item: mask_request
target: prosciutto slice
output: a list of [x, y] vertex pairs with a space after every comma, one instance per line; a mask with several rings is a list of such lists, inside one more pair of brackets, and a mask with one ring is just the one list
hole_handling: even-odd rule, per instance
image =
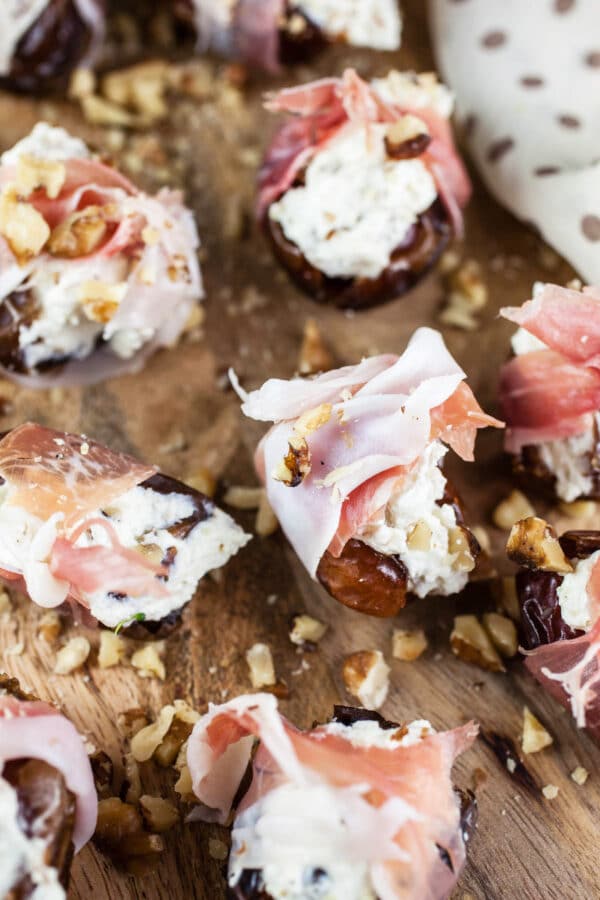
[[[335, 370], [312, 379], [270, 380], [258, 390], [243, 396], [242, 410], [251, 418], [275, 423], [259, 445], [256, 457], [257, 470], [266, 483], [268, 497], [282, 527], [312, 577], [327, 548], [338, 557], [350, 536], [348, 523], [366, 524], [386, 503], [398, 481], [419, 458], [431, 441], [438, 439], [453, 447], [465, 460], [472, 459], [476, 430], [486, 426], [503, 427], [501, 422], [484, 414], [464, 380], [465, 374], [450, 354], [439, 333], [429, 328], [418, 328], [401, 357], [386, 355], [364, 360], [358, 365]], [[287, 453], [290, 441], [297, 439], [300, 429], [306, 443], [312, 466], [299, 485], [292, 487], [272, 477]], [[314, 411], [319, 426], [304, 434], [303, 420]]]
[[500, 379], [500, 398], [503, 414], [508, 424], [506, 447], [511, 452], [517, 452], [525, 445], [560, 439], [584, 432], [592, 426], [591, 415], [600, 409], [600, 289], [588, 286], [581, 292], [549, 284], [536, 292], [535, 297], [518, 308], [505, 308], [500, 311], [503, 317], [517, 324], [540, 340], [549, 349], [540, 349], [516, 356], [504, 365]]
[[[292, 829], [271, 834], [263, 801], [288, 796], [292, 788], [301, 792], [326, 791], [330, 810], [337, 810], [344, 823], [341, 835], [336, 833], [336, 864], [366, 863], [376, 895], [383, 900], [416, 900], [423, 897], [442, 898], [449, 894], [466, 857], [459, 825], [459, 805], [449, 776], [455, 758], [472, 744], [478, 728], [472, 723], [446, 733], [430, 734], [408, 747], [399, 742], [386, 747], [355, 745], [340, 731], [321, 726], [304, 733], [298, 730], [280, 715], [273, 695], [259, 694], [237, 698], [220, 706], [213, 706], [195, 726], [188, 743], [187, 758], [195, 792], [201, 803], [198, 815], [204, 819], [225, 822], [244, 773], [252, 759], [252, 784], [238, 807], [234, 826], [232, 863], [238, 843], [257, 869], [285, 854], [292, 840], [296, 865], [319, 865], [333, 836], [323, 832], [316, 843], [293, 825], [294, 808], [286, 810]], [[443, 863], [438, 848], [446, 849], [453, 869]], [[252, 838], [257, 835], [268, 838], [253, 849]], [[258, 750], [252, 758], [253, 739], [260, 739]], [[258, 819], [260, 828], [248, 830], [248, 824]], [[278, 857], [271, 861], [269, 851]]]
[[71, 722], [49, 705], [39, 702], [21, 701], [7, 695], [0, 695], [0, 773], [5, 763], [13, 760], [30, 758], [42, 760], [62, 773], [68, 788], [76, 797], [76, 818], [73, 837], [76, 853], [86, 844], [94, 833], [97, 815], [97, 799], [91, 767], [81, 737]]
[[211, 49], [218, 53], [264, 69], [276, 73], [279, 69], [279, 23], [285, 8], [285, 0], [233, 0], [229, 3], [222, 0], [188, 0], [193, 7], [194, 21], [200, 49], [205, 50]]
[[271, 204], [290, 188], [299, 173], [313, 157], [349, 125], [365, 128], [374, 123], [392, 123], [409, 114], [419, 117], [425, 122], [432, 140], [426, 152], [419, 157], [430, 171], [457, 235], [462, 234], [462, 209], [468, 201], [471, 189], [469, 178], [455, 148], [448, 121], [432, 108], [421, 105], [417, 108], [384, 100], [376, 86], [363, 81], [353, 69], [347, 69], [341, 78], [330, 78], [282, 91], [268, 99], [267, 108], [273, 111], [289, 113], [295, 117], [279, 130], [267, 151], [258, 181], [257, 216], [262, 219]]

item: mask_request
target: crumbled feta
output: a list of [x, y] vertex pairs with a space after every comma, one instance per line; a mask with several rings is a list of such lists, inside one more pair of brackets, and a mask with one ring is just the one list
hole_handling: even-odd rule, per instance
[[374, 747], [393, 750], [399, 746], [412, 746], [419, 743], [424, 737], [436, 733], [428, 720], [416, 720], [404, 727], [394, 728], [382, 728], [376, 720], [358, 720], [349, 726], [338, 722], [330, 722], [321, 729], [324, 733], [340, 737], [348, 741], [352, 746], [365, 748]]
[[297, 9], [331, 38], [342, 39], [349, 44], [383, 50], [397, 50], [400, 45], [402, 24], [397, 0], [301, 0], [297, 4]]
[[433, 72], [417, 74], [413, 72], [400, 72], [396, 70], [391, 70], [386, 77], [372, 80], [372, 86], [384, 101], [398, 105], [406, 109], [416, 110], [429, 107], [444, 118], [448, 118], [452, 115], [454, 104], [454, 97], [451, 91], [442, 83], [438, 81], [437, 76]]
[[[30, 133], [1, 155], [0, 160], [1, 165], [17, 165], [20, 155], [27, 155], [47, 160], [54, 160], [61, 161], [74, 158], [88, 158], [92, 155], [85, 142], [71, 134], [61, 127], [53, 126], [45, 122], [38, 122]], [[45, 6], [48, 0], [42, 0], [41, 6]], [[17, 4], [21, 4], [23, 0], [16, 0]]]
[[557, 593], [563, 620], [571, 629], [588, 631], [592, 626], [592, 602], [587, 589], [589, 580], [593, 569], [596, 563], [600, 558], [600, 550], [586, 558], [574, 562], [574, 572], [563, 576], [562, 583], [558, 586]]
[[[591, 458], [595, 450], [596, 440], [594, 426], [588, 430], [578, 435], [539, 444], [538, 449], [541, 461], [556, 478], [556, 492], [558, 497], [567, 502], [572, 501], [579, 497], [589, 495], [593, 489], [593, 480], [591, 472]], [[596, 414], [596, 422], [600, 417]]]
[[59, 880], [57, 870], [46, 864], [46, 845], [44, 840], [36, 837], [28, 838], [23, 832], [19, 824], [20, 818], [19, 800], [16, 792], [12, 786], [0, 776], [0, 897], [12, 896], [11, 891], [20, 881], [25, 873], [29, 874], [34, 888], [31, 895], [34, 900], [64, 900], [66, 894]]
[[418, 217], [432, 205], [437, 195], [437, 188], [431, 175], [420, 159], [394, 160], [387, 156], [384, 142], [387, 126], [378, 124], [365, 129], [351, 124], [314, 157], [306, 169], [304, 185], [289, 189], [269, 210], [269, 217], [280, 225], [288, 239], [295, 244], [310, 263], [329, 277], [355, 277], [376, 278], [389, 266], [392, 252], [402, 244]]
[[[443, 498], [446, 487], [446, 479], [439, 465], [448, 449], [440, 442], [436, 440], [428, 446], [418, 464], [413, 468], [381, 512], [357, 533], [356, 537], [374, 549], [386, 555], [397, 555], [408, 570], [408, 590], [420, 597], [433, 593], [445, 595], [460, 592], [467, 582], [469, 573], [462, 566], [458, 566], [460, 554], [450, 552], [450, 532], [458, 525], [453, 505], [437, 503]], [[417, 528], [426, 531], [427, 540], [421, 549], [415, 547], [413, 537]]]

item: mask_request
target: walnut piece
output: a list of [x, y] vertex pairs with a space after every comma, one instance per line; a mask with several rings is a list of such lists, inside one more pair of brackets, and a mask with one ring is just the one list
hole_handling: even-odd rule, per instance
[[49, 610], [43, 614], [38, 623], [38, 635], [47, 643], [53, 644], [58, 638], [62, 631], [62, 621], [60, 615], [54, 610]]
[[343, 677], [345, 685], [348, 691], [359, 700], [362, 706], [369, 709], [377, 709], [383, 705], [388, 694], [390, 669], [385, 660], [380, 650], [365, 650], [356, 652], [346, 657], [343, 666]]
[[124, 779], [122, 789], [120, 793], [127, 803], [137, 804], [140, 798], [142, 792], [140, 772], [138, 764], [131, 752], [124, 754]]
[[158, 857], [165, 847], [162, 838], [145, 830], [141, 814], [133, 805], [125, 803], [116, 797], [100, 800], [98, 807], [98, 817], [94, 839], [100, 848], [109, 855], [112, 860], [131, 874], [144, 874], [158, 861]]
[[326, 371], [333, 368], [335, 361], [321, 334], [315, 319], [311, 318], [305, 322], [303, 337], [299, 356], [298, 367], [299, 373], [303, 375], [311, 375]]
[[431, 545], [432, 531], [428, 524], [423, 520], [419, 520], [411, 529], [407, 536], [407, 545], [411, 550], [428, 551]]
[[124, 736], [130, 738], [137, 734], [140, 730], [148, 725], [148, 720], [145, 711], [140, 708], [133, 708], [122, 711], [117, 717], [117, 722], [119, 729]]
[[98, 661], [100, 668], [104, 669], [118, 665], [122, 660], [126, 651], [126, 643], [120, 636], [111, 631], [101, 631], [98, 655]]
[[490, 638], [475, 615], [461, 615], [454, 618], [454, 625], [450, 638], [450, 644], [453, 653], [462, 660], [479, 666], [484, 669], [497, 672], [504, 671], [503, 663]]
[[517, 631], [514, 622], [509, 618], [494, 612], [490, 612], [483, 615], [483, 624], [495, 647], [504, 658], [511, 658], [516, 655], [518, 648], [518, 642]]
[[82, 210], [74, 212], [52, 230], [47, 247], [49, 253], [56, 257], [72, 259], [91, 254], [96, 250], [105, 238], [107, 230], [107, 216], [110, 209], [97, 206], [89, 206]]
[[58, 652], [54, 668], [54, 673], [60, 675], [66, 675], [78, 669], [84, 664], [88, 657], [91, 649], [89, 641], [83, 636], [71, 638]]
[[198, 713], [183, 700], [175, 700], [174, 704], [165, 706], [161, 709], [155, 722], [146, 726], [136, 733], [131, 741], [131, 751], [135, 760], [139, 762], [144, 762], [153, 757], [160, 765], [169, 766], [173, 764], [182, 745], [189, 735], [195, 723], [200, 717]]
[[149, 831], [156, 833], [164, 833], [174, 826], [179, 820], [179, 815], [178, 811], [174, 805], [165, 799], [148, 795], [143, 795], [139, 801], [140, 811], [145, 824]]
[[316, 644], [322, 639], [327, 630], [327, 625], [315, 619], [308, 615], [304, 614], [295, 616], [293, 622], [293, 627], [289, 636], [292, 643], [301, 646], [306, 643]]
[[411, 662], [419, 658], [428, 646], [428, 641], [424, 631], [421, 629], [412, 630], [398, 629], [394, 629], [392, 640], [392, 654], [394, 658], [402, 661]]
[[232, 486], [225, 492], [224, 499], [224, 503], [236, 509], [243, 510], [251, 510], [258, 509], [265, 489], [258, 487]]
[[466, 530], [463, 526], [458, 525], [450, 530], [448, 536], [449, 540], [448, 553], [456, 556], [452, 565], [457, 571], [470, 572], [475, 568], [476, 562], [472, 554], [469, 539]]
[[551, 784], [547, 784], [542, 788], [542, 792], [545, 798], [549, 800], [555, 800], [559, 793], [559, 788], [555, 785]]
[[217, 485], [217, 481], [213, 472], [206, 467], [201, 466], [194, 470], [194, 474], [186, 479], [186, 483], [191, 487], [208, 497], [213, 497], [216, 491]]
[[288, 451], [273, 473], [273, 478], [290, 487], [297, 487], [311, 471], [311, 457], [309, 448], [305, 438], [296, 436], [292, 436], [288, 444]]
[[253, 688], [258, 689], [267, 686], [275, 685], [277, 681], [274, 666], [271, 650], [265, 643], [255, 643], [246, 653], [246, 660], [249, 667], [251, 684]]
[[588, 770], [581, 766], [577, 766], [571, 773], [570, 777], [574, 782], [580, 786], [583, 786], [586, 782], [589, 776]]
[[556, 533], [544, 519], [533, 516], [521, 520], [515, 523], [510, 533], [506, 548], [509, 558], [518, 565], [533, 569], [564, 574], [573, 572], [573, 567], [565, 555], [558, 540]]
[[536, 753], [553, 743], [552, 737], [533, 713], [525, 706], [523, 710], [523, 720], [522, 749], [525, 754], [531, 754]]
[[159, 654], [159, 648], [162, 649], [162, 645], [155, 643], [149, 643], [134, 653], [131, 658], [131, 663], [134, 668], [138, 669], [140, 675], [147, 678], [156, 677], [164, 682], [166, 675], [165, 665]]
[[528, 517], [535, 516], [535, 512], [526, 496], [521, 492], [517, 490], [513, 490], [504, 500], [500, 502], [494, 511], [492, 517], [494, 524], [499, 528], [508, 530], [520, 519]]
[[105, 324], [111, 320], [117, 311], [129, 288], [127, 282], [110, 284], [96, 280], [89, 280], [80, 284], [78, 288], [78, 298], [87, 317], [92, 321]]
[[49, 199], [56, 199], [61, 191], [66, 179], [66, 168], [64, 163], [54, 160], [46, 160], [22, 153], [19, 157], [17, 166], [16, 179], [14, 186], [19, 196], [25, 199], [38, 190], [44, 190]]
[[22, 265], [38, 255], [45, 245], [50, 235], [50, 228], [41, 214], [31, 205], [21, 200], [13, 190], [5, 190], [0, 196], [0, 233], [6, 240], [18, 263]]
[[260, 500], [255, 522], [255, 530], [258, 536], [267, 537], [275, 533], [279, 527], [279, 523], [271, 507], [267, 497], [266, 491], [263, 491]]

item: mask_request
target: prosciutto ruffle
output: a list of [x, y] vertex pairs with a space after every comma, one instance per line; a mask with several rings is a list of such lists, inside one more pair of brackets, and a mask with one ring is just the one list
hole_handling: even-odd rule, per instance
[[420, 104], [416, 108], [386, 101], [373, 85], [362, 80], [353, 69], [347, 69], [341, 78], [329, 78], [281, 91], [268, 99], [267, 106], [270, 111], [290, 114], [293, 118], [279, 129], [268, 149], [259, 175], [257, 209], [259, 220], [264, 217], [270, 205], [289, 189], [302, 169], [349, 124], [364, 127], [377, 123], [394, 123], [408, 113], [420, 119], [427, 125], [431, 141], [426, 151], [418, 156], [433, 176], [443, 204], [458, 236], [462, 235], [463, 227], [462, 210], [470, 198], [471, 186], [465, 168], [456, 151], [449, 122], [431, 107]]
[[[465, 460], [472, 460], [477, 430], [487, 426], [502, 427], [502, 423], [483, 412], [465, 382], [465, 374], [448, 351], [439, 332], [422, 327], [415, 332], [402, 356], [382, 355], [309, 379], [269, 380], [258, 390], [242, 396], [244, 413], [251, 418], [275, 423], [260, 443], [256, 456], [257, 470], [266, 484], [268, 497], [282, 528], [313, 578], [326, 550], [338, 558], [358, 524], [365, 525], [381, 509], [432, 441], [441, 440]], [[298, 437], [306, 442], [304, 455], [308, 462], [301, 481], [293, 487], [272, 477]]]
[[97, 799], [91, 767], [81, 737], [71, 722], [46, 703], [34, 701], [22, 701], [8, 695], [0, 695], [0, 775], [4, 764], [14, 760], [33, 759], [42, 760], [63, 774], [68, 789], [76, 796], [76, 817], [73, 838], [76, 853], [88, 842], [94, 833], [97, 815]]
[[522, 328], [541, 341], [547, 349], [534, 350], [514, 357], [502, 368], [500, 383], [500, 399], [503, 413], [507, 422], [506, 447], [512, 453], [518, 452], [523, 446], [565, 438], [588, 430], [592, 423], [591, 415], [600, 409], [600, 289], [586, 286], [581, 292], [547, 284], [520, 308], [503, 308], [500, 315]]
[[[202, 282], [197, 256], [199, 241], [192, 213], [184, 206], [181, 193], [164, 188], [152, 197], [137, 189], [125, 176], [96, 158], [71, 158], [53, 164], [64, 167], [64, 176], [58, 191], [38, 187], [24, 201], [40, 215], [48, 236], [40, 252], [33, 254], [16, 242], [10, 226], [10, 216], [0, 232], [0, 300], [10, 305], [13, 297], [37, 285], [37, 276], [51, 265], [54, 280], [65, 281], [65, 292], [79, 286], [81, 305], [76, 314], [88, 326], [98, 328], [97, 348], [83, 358], [60, 359], [56, 366], [45, 365], [44, 373], [28, 372], [26, 365], [3, 366], [6, 375], [34, 387], [52, 384], [91, 383], [126, 372], [138, 371], [152, 352], [175, 344], [183, 332], [193, 308], [203, 295]], [[0, 166], [0, 187], [5, 197], [20, 196], [18, 166], [11, 161]], [[135, 335], [135, 342], [124, 350], [115, 343], [121, 335]], [[123, 264], [124, 274], [116, 278], [114, 267]]]
[[[449, 776], [455, 758], [470, 746], [478, 733], [473, 722], [450, 732], [427, 735], [412, 745], [393, 744], [389, 747], [355, 745], [339, 733], [321, 725], [307, 732], [299, 731], [279, 714], [275, 697], [264, 693], [240, 697], [211, 709], [195, 726], [188, 743], [187, 759], [194, 790], [201, 804], [197, 816], [210, 821], [225, 822], [248, 765], [252, 763], [252, 781], [236, 812], [230, 868], [236, 864], [236, 855], [244, 853], [252, 869], [261, 869], [268, 861], [279, 860], [292, 840], [296, 865], [319, 866], [327, 855], [327, 842], [332, 836], [322, 831], [317, 842], [299, 828], [270, 830], [263, 804], [293, 787], [303, 792], [326, 790], [329, 810], [339, 810], [344, 826], [336, 835], [335, 863], [351, 865], [358, 862], [367, 865], [371, 885], [380, 900], [416, 900], [423, 897], [444, 898], [450, 893], [466, 857], [461, 833], [459, 804]], [[253, 847], [249, 824], [258, 818], [262, 840]], [[439, 849], [444, 848], [452, 865], [444, 864]], [[255, 756], [251, 756], [255, 737], [261, 741]]]

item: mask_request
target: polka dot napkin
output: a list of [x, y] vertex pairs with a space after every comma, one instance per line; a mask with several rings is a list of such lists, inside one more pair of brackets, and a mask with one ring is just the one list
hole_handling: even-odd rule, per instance
[[568, 259], [586, 282], [600, 284], [600, 0], [430, 0], [431, 25], [440, 71], [456, 94], [458, 119], [485, 182], [497, 199], [523, 220], [532, 223], [555, 249]]

